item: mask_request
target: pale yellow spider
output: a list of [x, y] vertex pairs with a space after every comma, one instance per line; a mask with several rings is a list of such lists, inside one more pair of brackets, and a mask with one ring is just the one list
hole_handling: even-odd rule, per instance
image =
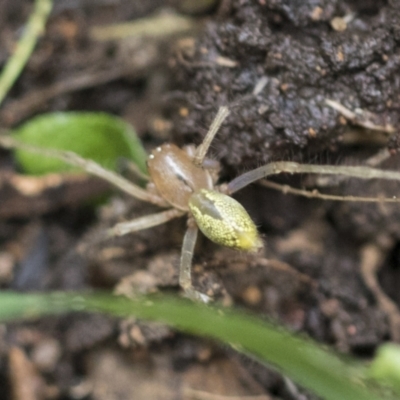
[[7, 148], [20, 148], [46, 156], [58, 158], [72, 165], [81, 167], [86, 171], [103, 179], [138, 199], [166, 208], [166, 210], [119, 224], [109, 230], [109, 236], [119, 236], [156, 226], [183, 215], [188, 214], [188, 227], [184, 237], [181, 254], [179, 282], [187, 297], [205, 302], [211, 300], [208, 296], [195, 290], [192, 285], [191, 268], [194, 248], [199, 228], [210, 239], [218, 244], [243, 251], [256, 251], [263, 246], [255, 225], [244, 208], [234, 199], [230, 195], [257, 180], [281, 172], [343, 175], [364, 179], [380, 178], [385, 179], [400, 180], [400, 173], [395, 171], [386, 171], [365, 167], [334, 166], [322, 165], [309, 165], [290, 162], [277, 162], [265, 165], [240, 175], [227, 184], [216, 185], [218, 178], [217, 174], [219, 163], [204, 159], [212, 141], [220, 126], [230, 113], [227, 107], [221, 107], [203, 141], [197, 148], [191, 147], [181, 149], [172, 144], [165, 144], [152, 151], [147, 161], [150, 182], [145, 190], [130, 181], [90, 160], [85, 159], [71, 152], [44, 149], [26, 145], [4, 136], [0, 138], [0, 145]]

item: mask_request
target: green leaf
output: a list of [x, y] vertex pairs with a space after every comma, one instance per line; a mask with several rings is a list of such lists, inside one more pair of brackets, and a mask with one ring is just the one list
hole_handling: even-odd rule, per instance
[[[142, 172], [146, 172], [146, 154], [140, 142], [131, 126], [119, 118], [105, 113], [83, 112], [56, 112], [39, 116], [25, 123], [14, 131], [14, 137], [23, 143], [39, 147], [71, 151], [76, 153], [85, 158], [94, 160], [106, 168], [116, 170], [118, 159], [122, 157], [127, 158], [136, 164]], [[53, 172], [71, 170], [70, 166], [59, 160], [53, 158], [49, 158], [23, 150], [17, 149], [15, 154], [18, 161], [26, 173], [38, 175]]]
[[298, 337], [283, 328], [236, 310], [206, 306], [181, 299], [165, 296], [152, 296], [130, 300], [123, 297], [118, 297], [105, 293], [65, 293], [25, 294], [13, 292], [1, 292], [0, 297], [0, 320], [4, 321], [19, 318], [29, 318], [71, 311], [99, 312], [121, 317], [134, 315], [140, 318], [156, 320], [166, 323], [186, 332], [210, 337], [224, 341], [235, 348], [271, 365], [298, 383], [320, 395], [325, 400], [380, 400], [394, 398], [389, 395], [382, 397], [378, 387], [366, 387], [366, 370], [363, 365], [352, 360], [344, 360], [331, 352], [324, 349], [319, 345], [307, 339]]

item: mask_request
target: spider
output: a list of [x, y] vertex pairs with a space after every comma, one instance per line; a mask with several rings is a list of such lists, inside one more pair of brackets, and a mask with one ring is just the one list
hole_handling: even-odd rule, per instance
[[[187, 230], [184, 236], [180, 261], [179, 282], [187, 297], [203, 302], [211, 301], [209, 296], [194, 289], [191, 276], [191, 268], [194, 249], [199, 229], [211, 240], [218, 244], [242, 251], [257, 252], [263, 245], [255, 225], [242, 205], [229, 196], [248, 185], [267, 176], [284, 172], [341, 175], [365, 179], [379, 178], [384, 179], [400, 180], [400, 173], [395, 171], [383, 171], [375, 168], [359, 167], [298, 164], [293, 162], [274, 162], [244, 173], [226, 184], [217, 185], [219, 163], [206, 158], [206, 154], [213, 139], [222, 124], [230, 113], [228, 107], [220, 107], [202, 143], [197, 147], [191, 146], [181, 149], [173, 144], [165, 144], [157, 148], [149, 155], [147, 163], [150, 181], [145, 189], [90, 160], [85, 159], [71, 152], [39, 148], [21, 143], [5, 136], [0, 136], [0, 145], [6, 148], [20, 148], [46, 156], [60, 159], [72, 165], [80, 167], [87, 172], [103, 179], [136, 198], [167, 209], [166, 210], [118, 224], [108, 231], [108, 237], [119, 236], [153, 227], [184, 215], [188, 216]], [[386, 201], [398, 202], [398, 199], [382, 199]]]

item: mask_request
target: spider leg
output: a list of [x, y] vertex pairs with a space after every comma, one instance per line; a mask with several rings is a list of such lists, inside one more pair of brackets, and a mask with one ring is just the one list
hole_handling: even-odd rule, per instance
[[125, 159], [121, 161], [121, 164], [124, 170], [127, 170], [132, 173], [135, 177], [145, 181], [147, 182], [151, 179], [147, 173], [142, 172], [136, 164], [129, 160]]
[[108, 237], [121, 236], [130, 233], [150, 228], [155, 226], [160, 225], [170, 220], [184, 215], [184, 212], [176, 209], [171, 209], [158, 213], [152, 214], [129, 221], [116, 224], [113, 228], [110, 228], [107, 232]]
[[0, 136], [0, 145], [5, 148], [9, 149], [13, 148], [25, 150], [48, 157], [59, 159], [70, 165], [81, 168], [87, 172], [109, 182], [123, 191], [138, 199], [164, 207], [167, 206], [166, 202], [160, 197], [145, 190], [119, 175], [110, 170], [104, 168], [95, 162], [81, 157], [73, 152], [42, 148], [25, 144], [15, 140], [7, 136]]
[[229, 109], [224, 106], [219, 108], [218, 112], [213, 121], [202, 143], [197, 147], [193, 160], [194, 164], [201, 166], [211, 143], [214, 137], [218, 131], [223, 122], [227, 118], [230, 113]]
[[384, 170], [363, 166], [341, 166], [300, 164], [292, 162], [277, 162], [268, 164], [245, 173], [232, 180], [227, 186], [226, 193], [231, 194], [258, 180], [268, 176], [283, 173], [304, 173], [328, 175], [340, 175], [367, 180], [368, 179], [384, 179], [400, 181], [400, 172]]
[[192, 285], [192, 279], [191, 275], [192, 261], [194, 249], [196, 243], [198, 231], [198, 227], [193, 223], [189, 220], [188, 228], [185, 234], [183, 242], [181, 255], [180, 266], [180, 272], [179, 281], [180, 285], [185, 292], [185, 295], [190, 299], [199, 301], [204, 303], [208, 303], [211, 299], [210, 297], [195, 290]]
[[[220, 163], [216, 160], [215, 160], [208, 158], [203, 158], [201, 165], [202, 168], [208, 170], [208, 171], [211, 175], [214, 185], [218, 181], [219, 177], [220, 167]], [[188, 154], [191, 159], [194, 159], [196, 152], [196, 148], [194, 145], [184, 146], [183, 150]]]

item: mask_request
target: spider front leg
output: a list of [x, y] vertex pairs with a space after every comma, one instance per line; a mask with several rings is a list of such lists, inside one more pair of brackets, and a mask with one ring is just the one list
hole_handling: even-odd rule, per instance
[[144, 189], [138, 186], [121, 176], [112, 171], [105, 168], [92, 160], [86, 159], [70, 151], [66, 151], [43, 148], [25, 144], [9, 137], [0, 135], [0, 146], [9, 149], [21, 149], [47, 157], [59, 159], [72, 166], [78, 167], [90, 174], [98, 177], [108, 182], [128, 194], [140, 200], [144, 201], [163, 207], [169, 206], [168, 204], [163, 198]]
[[192, 162], [196, 165], [201, 166], [205, 158], [207, 152], [212, 142], [220, 127], [227, 117], [229, 116], [230, 112], [226, 105], [219, 108], [218, 112], [213, 121], [208, 131], [201, 144], [197, 148]]
[[188, 222], [188, 228], [185, 234], [182, 247], [180, 264], [180, 268], [179, 283], [185, 293], [186, 297], [196, 301], [207, 303], [211, 301], [210, 297], [204, 294], [197, 291], [193, 288], [191, 272], [193, 255], [198, 233], [198, 228], [194, 221], [190, 218]]

